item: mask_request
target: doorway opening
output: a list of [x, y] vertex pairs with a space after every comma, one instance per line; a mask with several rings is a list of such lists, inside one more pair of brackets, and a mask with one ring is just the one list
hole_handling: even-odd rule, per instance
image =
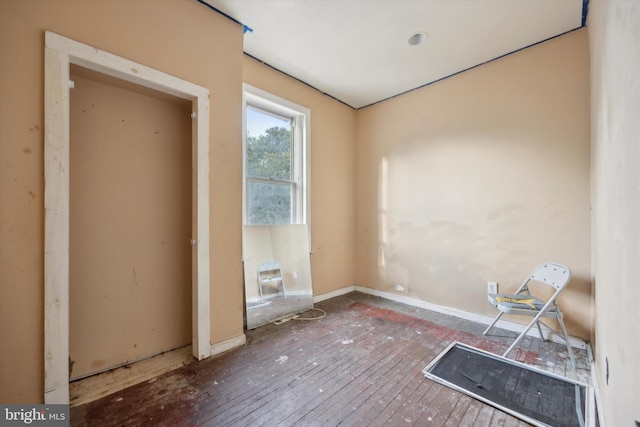
[[[50, 32], [45, 32], [45, 286], [44, 399], [45, 403], [69, 403], [70, 355], [69, 351], [70, 213], [70, 85], [70, 67], [74, 65], [110, 77], [190, 101], [191, 107], [191, 217], [191, 303], [191, 340], [193, 356], [200, 360], [210, 355], [209, 236], [209, 91], [205, 88], [109, 53]], [[137, 278], [136, 272], [132, 270], [134, 285]]]
[[70, 295], [70, 381], [76, 380], [169, 351], [191, 345], [191, 164], [191, 102], [98, 73], [72, 64], [70, 77], [74, 87], [70, 92]]

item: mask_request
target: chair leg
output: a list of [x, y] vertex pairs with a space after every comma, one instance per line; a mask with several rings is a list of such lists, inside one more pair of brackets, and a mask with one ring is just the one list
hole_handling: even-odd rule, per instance
[[532, 325], [530, 325], [526, 330], [521, 333], [506, 351], [504, 352], [503, 357], [507, 357], [507, 356], [514, 348], [524, 337]]
[[536, 322], [537, 328], [539, 332], [540, 337], [542, 341], [546, 341], [545, 340], [542, 330], [540, 326], [540, 322]]
[[502, 357], [507, 357], [508, 353], [510, 353], [514, 348], [524, 337], [527, 333], [533, 326], [535, 324], [537, 324], [543, 312], [539, 312], [528, 325], [520, 334], [507, 350], [505, 352]]
[[501, 311], [489, 326], [483, 333], [483, 335], [486, 335], [493, 326], [494, 326], [504, 313], [502, 312]]
[[575, 369], [576, 368], [576, 364], [572, 349], [570, 344], [564, 323], [562, 317], [562, 313], [560, 313], [557, 309], [556, 316], [558, 321], [561, 327], [564, 337], [567, 348], [573, 368]]

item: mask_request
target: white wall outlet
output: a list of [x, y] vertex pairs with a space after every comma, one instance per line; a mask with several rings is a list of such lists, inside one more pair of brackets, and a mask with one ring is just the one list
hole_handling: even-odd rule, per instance
[[394, 288], [395, 288], [396, 291], [400, 292], [404, 292], [405, 288], [400, 284], [395, 284]]
[[487, 290], [489, 294], [497, 294], [498, 292], [498, 283], [496, 282], [487, 282]]

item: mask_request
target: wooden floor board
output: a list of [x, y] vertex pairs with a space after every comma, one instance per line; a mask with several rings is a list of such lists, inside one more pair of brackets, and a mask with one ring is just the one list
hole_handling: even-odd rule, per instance
[[[231, 421], [236, 418], [227, 418], [223, 416], [235, 407], [243, 408], [233, 415], [251, 414], [246, 416], [246, 421], [251, 421], [260, 415], [266, 404], [280, 397], [297, 383], [306, 384], [307, 386], [320, 387], [337, 372], [340, 378], [340, 373], [348, 372], [358, 362], [350, 358], [339, 358], [335, 361], [331, 358], [324, 358], [318, 356], [314, 357], [320, 362], [307, 363], [299, 360], [299, 363], [286, 361], [278, 362], [279, 358], [275, 360], [279, 367], [264, 370], [267, 374], [253, 380], [247, 378], [246, 382], [261, 385], [247, 390], [246, 385], [242, 384], [238, 388], [246, 392], [239, 398], [231, 398], [227, 406], [219, 407], [212, 403], [212, 413], [220, 415], [205, 420], [215, 423], [222, 423]], [[279, 411], [287, 410], [284, 406], [288, 402], [285, 400], [282, 406], [277, 406]], [[215, 401], [217, 396], [213, 395], [211, 400]]]
[[430, 425], [431, 426], [438, 427], [443, 426], [451, 413], [461, 394], [447, 387], [443, 386], [442, 385], [427, 406], [427, 409], [422, 413], [420, 417], [415, 423], [416, 426]]
[[481, 409], [484, 405], [479, 401], [472, 399], [469, 404], [462, 417], [459, 425], [472, 426], [476, 419]]
[[[318, 370], [315, 374], [298, 380], [287, 389], [281, 389], [275, 395], [275, 404], [270, 407], [262, 408], [243, 420], [250, 423], [255, 422], [273, 423], [274, 425], [285, 420], [289, 417], [295, 417], [289, 422], [293, 425], [293, 420], [317, 408], [318, 402], [322, 402], [327, 396], [337, 392], [354, 380], [357, 370], [357, 361], [353, 359], [344, 359], [342, 364], [334, 366], [327, 365], [322, 370]], [[299, 395], [307, 396], [308, 401], [302, 402], [294, 398]]]
[[[370, 402], [375, 402], [376, 396], [383, 394], [386, 388], [392, 387], [400, 381], [404, 379], [404, 373], [409, 372], [416, 367], [414, 356], [419, 349], [417, 345], [412, 345], [409, 341], [408, 344], [402, 351], [398, 353], [399, 357], [392, 361], [388, 365], [388, 370], [384, 367], [375, 367], [376, 375], [364, 379], [369, 386], [362, 388], [356, 383], [350, 392], [353, 397], [349, 402], [341, 407], [335, 404], [323, 417], [327, 422], [333, 419], [340, 419], [347, 425], [352, 425], [358, 420], [360, 412], [365, 411], [369, 408]], [[399, 345], [394, 342], [394, 346]]]
[[451, 427], [456, 427], [462, 425], [462, 420], [470, 404], [473, 399], [466, 395], [461, 395], [457, 401], [453, 409], [447, 418], [445, 422], [444, 426]]
[[[515, 337], [513, 333], [500, 330], [493, 336], [482, 336], [483, 325], [355, 292], [316, 304], [328, 314], [317, 321], [289, 321], [278, 326], [271, 324], [246, 332], [247, 344], [243, 347], [209, 359], [188, 364], [139, 383], [96, 400], [71, 408], [71, 425], [76, 426], [266, 426], [488, 426], [522, 427], [527, 425], [514, 417], [424, 377], [421, 370], [453, 341], [458, 341], [499, 354], [503, 353]], [[585, 352], [576, 352], [580, 369], [567, 368], [569, 362], [565, 347], [528, 336], [511, 356], [542, 368], [584, 377], [589, 368]], [[517, 380], [511, 379], [514, 384], [507, 384], [517, 393]]]
[[472, 425], [474, 427], [492, 427], [491, 422], [493, 415], [496, 410], [492, 406], [483, 405], [480, 409], [477, 416]]
[[352, 412], [351, 411], [359, 397], [359, 393], [365, 393], [372, 388], [370, 384], [378, 384], [384, 382], [385, 376], [395, 365], [403, 360], [405, 352], [410, 345], [408, 342], [401, 345], [388, 346], [382, 351], [378, 355], [374, 356], [375, 362], [366, 369], [358, 369], [354, 374], [353, 380], [331, 394], [323, 403], [319, 405], [303, 417], [296, 421], [304, 424], [312, 420], [316, 420], [322, 423], [333, 418], [342, 419], [341, 414]]
[[[378, 338], [368, 330], [350, 329], [349, 334], [339, 331], [334, 334], [326, 334], [323, 340], [315, 341], [313, 345], [308, 344], [307, 349], [314, 349], [306, 360], [304, 356], [296, 358], [300, 364], [311, 366], [315, 363], [321, 368], [314, 370], [314, 374], [300, 379], [296, 378], [295, 362], [288, 359], [279, 365], [274, 373], [273, 368], [268, 371], [273, 378], [268, 378], [269, 387], [261, 393], [255, 393], [260, 396], [268, 395], [284, 403], [280, 405], [272, 405], [278, 408], [276, 412], [281, 417], [286, 411], [286, 405], [290, 400], [283, 397], [288, 395], [293, 381], [297, 381], [307, 386], [306, 389], [298, 389], [290, 391], [297, 394], [308, 392], [312, 393], [325, 387], [328, 393], [332, 393], [335, 385], [326, 382], [331, 380], [336, 372], [352, 376], [358, 375], [360, 370], [366, 369], [367, 365], [359, 363], [360, 353], [366, 352], [375, 347]], [[246, 417], [246, 421], [251, 422], [261, 419], [265, 422], [273, 418], [267, 412], [268, 408], [255, 408], [249, 407], [244, 409], [244, 413], [251, 413]], [[342, 356], [353, 342], [357, 342], [359, 346], [354, 354], [347, 357]], [[291, 353], [299, 357], [297, 347], [286, 349], [279, 347], [280, 353]], [[213, 423], [229, 422], [227, 418], [214, 417], [209, 420]], [[255, 402], [254, 406], [265, 406], [263, 404], [270, 401], [268, 397]], [[226, 408], [215, 408], [218, 412]], [[254, 383], [261, 383], [257, 379]], [[341, 346], [336, 350], [336, 345]], [[389, 351], [393, 350], [390, 346]]]
[[490, 423], [492, 427], [503, 427], [506, 420], [508, 416], [507, 414], [501, 411], [494, 411], [492, 418]]
[[424, 383], [424, 378], [421, 372], [421, 368], [427, 365], [432, 358], [427, 356], [422, 358], [418, 357], [413, 356], [406, 364], [398, 367], [394, 381], [388, 381], [376, 389], [372, 390], [372, 393], [366, 401], [362, 401], [358, 408], [344, 420], [347, 424], [362, 425], [368, 425], [376, 417], [396, 398], [399, 402], [403, 400], [403, 406], [413, 408], [416, 401], [417, 393], [414, 393], [420, 384]]
[[[326, 334], [315, 342], [315, 346], [311, 346], [307, 343], [300, 343], [303, 347], [297, 346], [284, 347], [281, 343], [274, 342], [269, 344], [277, 346], [278, 353], [262, 355], [258, 360], [257, 356], [252, 355], [248, 358], [256, 357], [255, 362], [243, 364], [242, 371], [226, 370], [220, 380], [225, 382], [227, 378], [231, 378], [235, 388], [212, 386], [218, 390], [224, 390], [224, 398], [232, 404], [243, 397], [262, 392], [260, 387], [254, 388], [246, 386], [252, 384], [268, 384], [273, 387], [285, 382], [289, 384], [301, 379], [308, 379], [312, 375], [319, 375], [325, 371], [329, 373], [350, 364], [355, 363], [347, 358], [341, 358], [341, 349], [335, 347], [336, 338]], [[298, 351], [298, 347], [305, 349], [313, 349], [311, 354]], [[374, 337], [363, 337], [375, 342]], [[283, 330], [284, 334], [292, 331]]]
[[[381, 405], [377, 406], [376, 402], [372, 402], [372, 405], [363, 418], [363, 424], [358, 425], [382, 426], [395, 414], [400, 410], [406, 411], [410, 419], [417, 419], [426, 407], [421, 403], [424, 396], [435, 383], [430, 381], [425, 382], [421, 371], [418, 375], [413, 377], [411, 382], [397, 394], [390, 394], [386, 396], [385, 400], [379, 401]], [[404, 418], [402, 414], [398, 414], [396, 418]]]

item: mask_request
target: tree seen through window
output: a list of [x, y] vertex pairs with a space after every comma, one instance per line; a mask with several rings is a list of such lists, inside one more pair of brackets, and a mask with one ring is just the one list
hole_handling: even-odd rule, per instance
[[252, 225], [265, 224], [292, 224], [292, 203], [294, 187], [291, 154], [292, 156], [291, 120], [263, 112], [257, 109], [247, 108], [246, 165], [247, 223]]

